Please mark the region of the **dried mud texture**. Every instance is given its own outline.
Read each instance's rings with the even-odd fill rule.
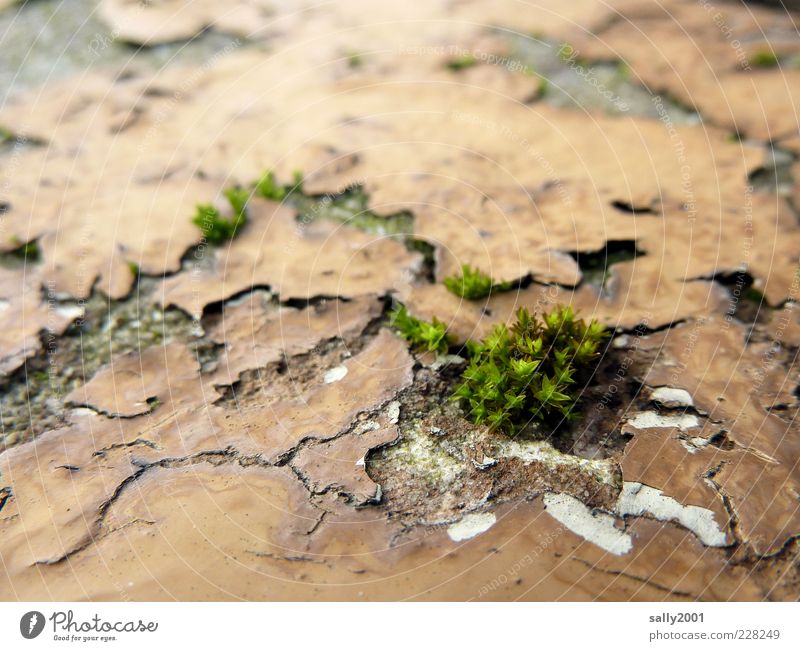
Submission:
[[[663,600],[796,599],[800,596],[798,434],[798,188],[795,62],[800,48],[787,13],[730,3],[714,15],[701,3],[671,0],[655,8],[631,1],[540,2],[521,13],[517,2],[311,3],[102,0],[98,8],[118,40],[147,45],[190,39],[208,29],[233,35],[232,45],[206,61],[114,75],[95,71],[17,96],[0,108],[0,368],[17,428],[22,395],[32,406],[23,433],[4,437],[0,460],[0,599],[552,599]],[[471,424],[451,397],[465,363],[459,345],[511,320],[520,305],[540,314],[560,302],[616,330],[581,398],[582,420],[555,430],[540,425],[514,440]],[[223,189],[248,185],[268,168],[287,186],[299,171],[303,184],[282,202],[251,198],[246,224],[230,242],[211,247],[191,220],[200,202],[228,211]],[[590,105],[556,105],[539,73],[515,60],[519,40],[532,33],[543,49],[569,43],[577,53]],[[418,354],[386,326],[393,296],[419,317],[443,319],[456,341],[448,356]],[[695,117],[661,97],[646,108],[603,114],[610,99],[593,85],[591,61],[625,65],[617,84],[633,93],[663,92],[698,111]],[[440,282],[466,262],[515,287],[477,302],[455,298]],[[780,179],[757,183],[775,161],[781,151]],[[96,302],[108,300],[108,320],[95,319]],[[154,322],[175,324],[175,333],[152,333]],[[780,66],[763,66],[765,49],[777,53]]]

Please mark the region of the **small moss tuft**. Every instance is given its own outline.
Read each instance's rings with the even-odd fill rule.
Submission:
[[[286,196],[286,191],[284,187],[277,183],[275,176],[272,170],[267,170],[259,179],[255,184],[255,192],[258,196],[275,201],[282,201]]]
[[[462,266],[462,272],[460,276],[450,276],[444,279],[443,283],[450,292],[460,297],[472,300],[483,298],[488,296],[494,291],[508,291],[514,286],[509,282],[495,282],[491,277],[480,270],[472,267],[467,263]]]
[[[365,61],[364,57],[361,53],[354,51],[348,51],[346,54],[347,63],[350,68],[355,69],[362,67]]]
[[[274,172],[268,169],[253,185],[253,190],[254,194],[263,198],[279,202],[283,201],[293,193],[302,191],[303,177],[302,171],[294,170],[292,184],[285,187],[277,182]]]
[[[452,397],[461,402],[476,424],[487,424],[492,431],[501,431],[514,436],[531,421],[547,422],[556,419],[572,419],[582,385],[590,376],[607,331],[596,320],[589,323],[575,317],[570,307],[559,307],[539,319],[524,308],[519,308],[514,326],[499,325],[483,341],[467,343],[471,361],[462,376],[463,382]]]
[[[448,61],[446,65],[449,70],[456,72],[476,65],[478,61],[474,55],[470,53],[466,53],[459,57]]]
[[[197,206],[197,211],[192,223],[198,226],[209,243],[218,245],[225,241],[233,238],[241,227],[247,223],[246,205],[249,194],[246,190],[235,188],[228,188],[224,193],[230,204],[233,212],[232,218],[225,218],[216,207],[210,204],[202,204]]]
[[[549,90],[549,83],[547,79],[542,76],[539,81],[538,88],[537,92],[539,97],[543,98],[548,94]]]
[[[20,260],[35,262],[39,261],[41,257],[41,252],[36,240],[32,240],[24,243],[14,236],[11,241],[15,248],[9,252],[11,255]]]
[[[435,318],[430,322],[418,319],[410,315],[404,305],[400,304],[389,314],[391,325],[398,330],[399,334],[414,347],[420,350],[442,354],[446,354],[453,339],[447,334],[445,324]]]
[[[748,62],[751,66],[761,68],[768,68],[777,66],[779,63],[779,58],[775,53],[769,50],[764,50],[758,51],[750,55]]]

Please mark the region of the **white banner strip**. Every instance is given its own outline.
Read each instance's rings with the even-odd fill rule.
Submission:
[[[397,604],[377,603],[98,603],[92,604],[0,603],[0,649],[160,649],[191,648],[248,649],[252,648],[314,650],[369,648],[379,650],[439,649],[443,651],[562,648],[591,649],[695,648],[700,649],[798,649],[799,604],[730,603],[686,604],[660,603],[517,603],[475,604],[411,603]]]

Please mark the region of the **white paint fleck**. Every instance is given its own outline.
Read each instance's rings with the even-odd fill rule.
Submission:
[[[72,321],[83,316],[85,311],[84,308],[77,305],[60,305],[55,311],[57,315],[66,320]]]
[[[448,535],[454,542],[458,542],[470,539],[486,531],[496,523],[496,516],[492,513],[481,513],[477,514],[469,514],[465,516],[460,521],[449,526],[447,530]]]
[[[709,440],[701,437],[693,437],[688,439],[680,438],[679,436],[678,441],[690,454],[696,454],[703,448],[709,445]]]
[[[399,420],[400,414],[400,402],[395,400],[388,404],[387,414],[388,420],[390,424],[397,424]]]
[[[628,425],[636,429],[663,428],[677,428],[683,430],[700,426],[699,421],[695,415],[691,414],[664,415],[653,411],[639,413],[633,418],[628,421]]]
[[[438,370],[450,365],[459,366],[465,364],[467,360],[464,358],[457,355],[451,355],[438,355],[434,361],[429,367],[433,370]]]
[[[632,539],[630,535],[616,528],[614,524],[615,518],[610,514],[599,512],[595,513],[587,506],[572,496],[564,493],[545,493],[543,500],[548,513],[571,531],[608,552],[618,556],[628,553],[632,547]]]
[[[348,372],[348,368],[342,365],[329,369],[324,375],[324,383],[328,384],[336,382],[342,380],[346,376]]]
[[[480,462],[475,459],[471,460],[476,469],[481,470],[485,470],[497,464],[497,460],[488,456],[484,454],[482,459]]]
[[[365,465],[365,457],[362,456],[355,464],[356,467],[364,467]]]
[[[569,454],[565,454],[557,450],[549,443],[545,441],[524,441],[520,439],[510,439],[504,438],[498,442],[494,450],[495,456],[499,458],[516,458],[522,460],[526,465],[532,462],[540,462],[552,469],[568,468],[580,472],[587,472],[603,483],[611,485],[615,483],[616,462],[606,459],[586,459]]]
[[[630,339],[628,335],[621,335],[613,339],[612,343],[613,347],[619,349],[625,348],[630,344]]]
[[[686,390],[677,388],[667,387],[659,387],[651,392],[651,399],[655,402],[659,403],[669,408],[690,407],[694,406],[692,397]]]
[[[77,418],[88,417],[96,415],[96,413],[94,410],[84,407],[77,407],[79,408],[74,408],[69,411],[70,418]]]
[[[617,511],[620,516],[632,515],[640,516],[646,513],[661,521],[675,521],[694,533],[705,546],[720,547],[727,545],[727,536],[719,527],[715,520],[713,511],[697,506],[685,506],[655,488],[636,482],[624,482],[622,491],[618,499]]]

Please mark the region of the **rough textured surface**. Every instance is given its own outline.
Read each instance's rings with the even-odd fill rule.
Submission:
[[[0,599],[441,599],[796,600],[800,594],[800,494],[798,400],[800,201],[797,15],[759,5],[668,0],[652,6],[631,0],[519,3],[509,0],[386,4],[360,0],[331,3],[81,0],[73,11],[98,15],[82,75],[71,65],[44,75],[0,35],[8,59],[0,79],[25,79],[9,88],[0,109]],[[614,329],[595,373],[583,389],[578,421],[513,439],[471,424],[451,397],[465,362],[460,345],[511,319],[520,305],[540,314],[562,302]],[[229,241],[213,247],[192,222],[197,204],[211,203],[229,215],[224,189],[250,186],[267,169],[293,191],[278,201],[250,197],[247,224]],[[399,298],[416,317],[442,319],[455,340],[448,357],[417,353],[388,328],[387,310]],[[462,301],[440,283],[466,262],[513,286],[479,301]],[[0,19],[36,25],[38,3],[3,9]]]

